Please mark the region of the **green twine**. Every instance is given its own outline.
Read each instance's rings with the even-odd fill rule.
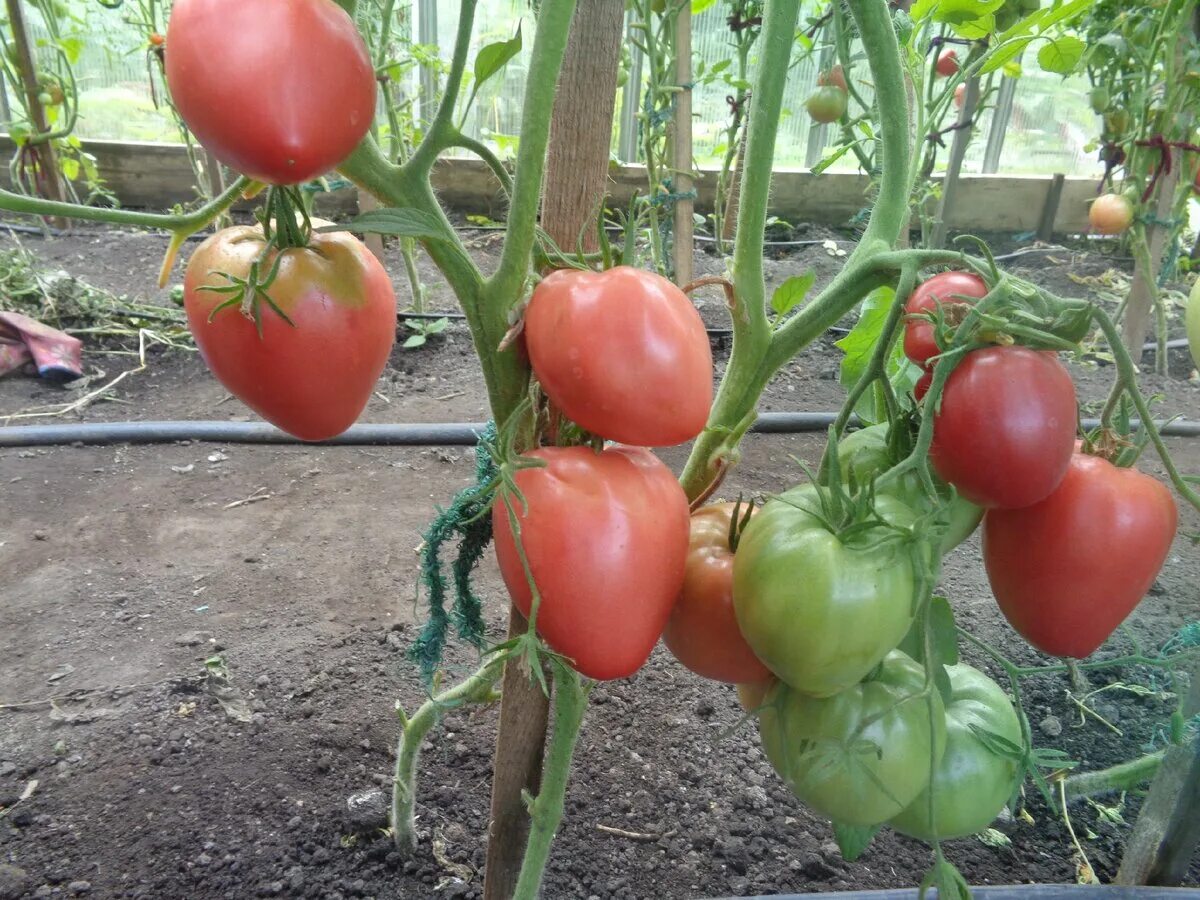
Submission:
[[[486,446],[496,439],[495,422],[489,422],[476,445],[476,476],[474,484],[457,493],[448,507],[440,510],[425,533],[421,561],[421,581],[427,591],[429,618],[406,655],[419,666],[422,679],[428,688],[441,663],[449,627],[452,622],[459,637],[478,648],[484,647],[484,624],[482,616],[482,602],[472,588],[471,575],[491,539],[491,518],[486,513],[497,471],[496,465]],[[446,607],[447,583],[441,559],[442,546],[457,535],[460,539],[458,553],[451,567],[454,590],[453,606],[448,614]]]

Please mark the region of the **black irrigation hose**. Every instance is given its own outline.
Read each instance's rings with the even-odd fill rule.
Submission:
[[[61,445],[79,443],[93,445],[121,443],[136,444],[170,443],[184,440],[228,444],[274,444],[297,445],[306,443],[263,422],[234,422],[210,420],[78,423],[0,427],[0,448]],[[475,444],[485,425],[481,423],[388,424],[358,424],[322,445],[467,446]],[[835,412],[763,412],[750,430],[764,434],[788,434],[826,431],[836,418]],[[1164,436],[1200,437],[1200,421],[1176,421],[1157,424]],[[1084,419],[1085,431],[1098,427],[1098,419]]]

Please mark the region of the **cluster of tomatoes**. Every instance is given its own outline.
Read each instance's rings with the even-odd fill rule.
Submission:
[[[305,246],[277,247],[258,225],[223,228],[200,245],[188,263],[184,284],[184,303],[190,330],[207,365],[229,391],[270,422],[304,440],[322,440],[343,432],[360,416],[387,361],[395,339],[396,301],[388,274],[360,240],[344,232],[310,233]],[[351,153],[370,128],[375,112],[376,78],[368,51],[351,17],[336,3],[320,0],[279,3],[262,0],[180,0],[172,7],[164,65],[172,100],[189,129],[223,164],[260,182],[277,186],[301,184],[335,168]],[[220,59],[242,59],[238,66],[214,65]]]

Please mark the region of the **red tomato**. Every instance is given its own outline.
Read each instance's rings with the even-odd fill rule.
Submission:
[[[933,376],[931,371],[927,370],[918,378],[913,388],[913,393],[915,400],[921,401],[927,393],[932,383]]]
[[[687,498],[671,471],[646,448],[612,447],[598,453],[584,446],[536,449],[525,455],[547,462],[545,467],[522,469],[514,477],[528,507],[513,497],[513,508],[519,518],[522,545],[541,598],[537,620],[538,631],[552,649],[572,659],[580,674],[603,680],[629,677],[646,662],[683,587],[689,539],[689,514]],[[500,570],[515,605],[528,616],[532,597],[503,501],[493,506],[493,531]]]
[[[310,180],[336,167],[350,154],[371,126],[375,112],[376,78],[368,50],[351,17],[332,0],[180,0],[173,7],[168,28],[170,51],[166,55],[166,75],[173,102],[190,130],[222,163],[256,180],[276,184],[294,184]]]
[[[1166,487],[1153,478],[1135,470],[1118,468],[1102,458],[1075,454],[1060,486],[1042,502],[1020,510],[989,510],[984,519],[983,552],[988,577],[999,606],[1013,627],[1031,644],[1048,655],[1081,658],[1092,654],[1130,613],[1149,589],[1165,560],[1176,532],[1178,517],[1175,502]]]
[[[956,367],[945,384],[935,422],[930,457],[938,476],[956,487],[968,501],[987,508],[1021,508],[1042,501],[1059,485],[1068,467],[1074,448],[1077,420],[1075,392],[1071,377],[1053,353],[1012,346],[983,348],[969,353]]]
[[[839,64],[832,66],[828,71],[820,72],[817,77],[817,86],[835,86],[839,88],[843,91],[848,91],[848,87],[843,66]]]
[[[155,32],[150,34],[149,39],[150,44],[156,47],[161,47],[165,42],[164,36],[159,33]]]
[[[1099,234],[1114,235],[1124,232],[1132,223],[1134,215],[1133,207],[1129,200],[1122,195],[1109,193],[1096,198],[1090,206],[1088,216],[1091,229]]]
[[[704,428],[712,401],[713,364],[708,337],[698,311],[682,291],[662,276],[623,265],[599,273],[565,269],[551,273],[534,289],[525,317],[524,333],[532,367],[548,398],[568,417],[583,428],[606,439],[641,446],[674,445],[693,438]]]
[[[934,312],[939,304],[946,306],[965,303],[959,296],[978,299],[986,296],[988,289],[983,280],[973,273],[951,271],[938,274],[926,280],[914,290],[905,305],[905,313],[912,314]],[[931,358],[942,352],[935,341],[935,328],[931,321],[924,319],[909,319],[905,324],[904,350],[908,358],[919,365],[925,366]]]
[[[733,607],[732,577],[734,554],[729,545],[730,524],[738,503],[726,502],[703,507],[691,516],[690,541],[683,589],[663,633],[664,643],[676,658],[691,671],[714,680],[735,683],[766,681],[772,674],[753,653],[740,632]]]
[[[184,280],[184,304],[190,329],[205,362],[225,387],[265,419],[303,440],[324,440],[346,430],[363,410],[393,347],[396,325],[396,302],[389,277],[374,255],[358,240],[345,232],[312,235],[310,247],[284,250],[276,277],[266,292],[294,325],[289,324],[265,303],[260,303],[262,334],[236,305],[212,313],[229,295],[200,289],[205,286],[222,287],[231,284],[221,273],[244,278],[265,245],[260,227],[239,226],[221,230],[201,244],[189,261]],[[263,278],[269,272],[275,257],[273,252],[262,266]]]
[[[959,65],[956,51],[952,49],[945,49],[939,54],[936,66],[937,75],[944,77],[948,77],[953,75],[959,71]]]
[[[962,110],[965,102],[966,88],[966,84],[959,84],[954,91],[954,102],[957,109]]]

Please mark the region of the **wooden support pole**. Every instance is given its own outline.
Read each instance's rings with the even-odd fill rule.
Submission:
[[[1040,222],[1037,231],[1037,240],[1048,243],[1052,238],[1065,182],[1065,175],[1056,173],[1047,191],[1045,202],[1043,206]]]
[[[690,3],[683,3],[677,15],[675,36],[676,61],[675,84],[680,87],[676,99],[673,136],[674,160],[674,193],[684,195],[693,190],[692,123],[691,7]],[[682,286],[692,280],[694,257],[694,201],[689,197],[676,201],[674,212],[673,268],[676,282]]]
[[[962,109],[957,121],[959,127],[955,130],[943,185],[943,191],[935,217],[934,226],[928,249],[935,249],[944,247],[948,232],[948,223],[952,217],[959,190],[959,178],[974,125],[970,123],[977,112],[980,95],[980,82],[977,77],[968,80]]]
[[[1135,268],[1128,301],[1121,324],[1123,342],[1136,363],[1141,358],[1143,346],[1148,333],[1154,305],[1158,301],[1157,270],[1162,260],[1169,229],[1157,223],[1168,221],[1172,215],[1179,174],[1178,165],[1174,165],[1158,179],[1153,213],[1156,221],[1145,225],[1146,254],[1135,252]],[[1165,358],[1158,362],[1165,367]]]
[[[1200,736],[1187,743],[1171,747],[1167,752],[1142,807],[1127,845],[1116,880],[1119,885],[1181,885],[1200,842]],[[1190,674],[1191,686],[1182,711],[1186,720],[1200,714],[1200,664],[1193,663]]]
[[[16,61],[25,94],[26,106],[33,128],[37,134],[46,134],[50,132],[44,109],[38,98],[41,91],[37,78],[37,69],[28,32],[21,0],[5,0],[16,53]],[[65,194],[55,150],[51,142],[47,141],[29,147],[31,168],[35,173],[35,182],[38,194],[49,200],[64,201]],[[57,219],[55,224],[62,225]]]
[[[552,115],[541,223],[552,239],[569,252],[582,235],[584,248],[597,246],[595,221],[605,194],[615,101],[617,73],[624,18],[624,0],[579,0],[573,18]],[[522,796],[523,789],[536,794],[540,783],[548,715],[548,700],[537,683],[517,665],[508,665],[504,675],[500,718],[494,762],[490,827],[485,871],[484,900],[508,900],[516,887],[529,830],[529,819]],[[510,610],[509,636],[526,631],[527,621],[514,606]]]

